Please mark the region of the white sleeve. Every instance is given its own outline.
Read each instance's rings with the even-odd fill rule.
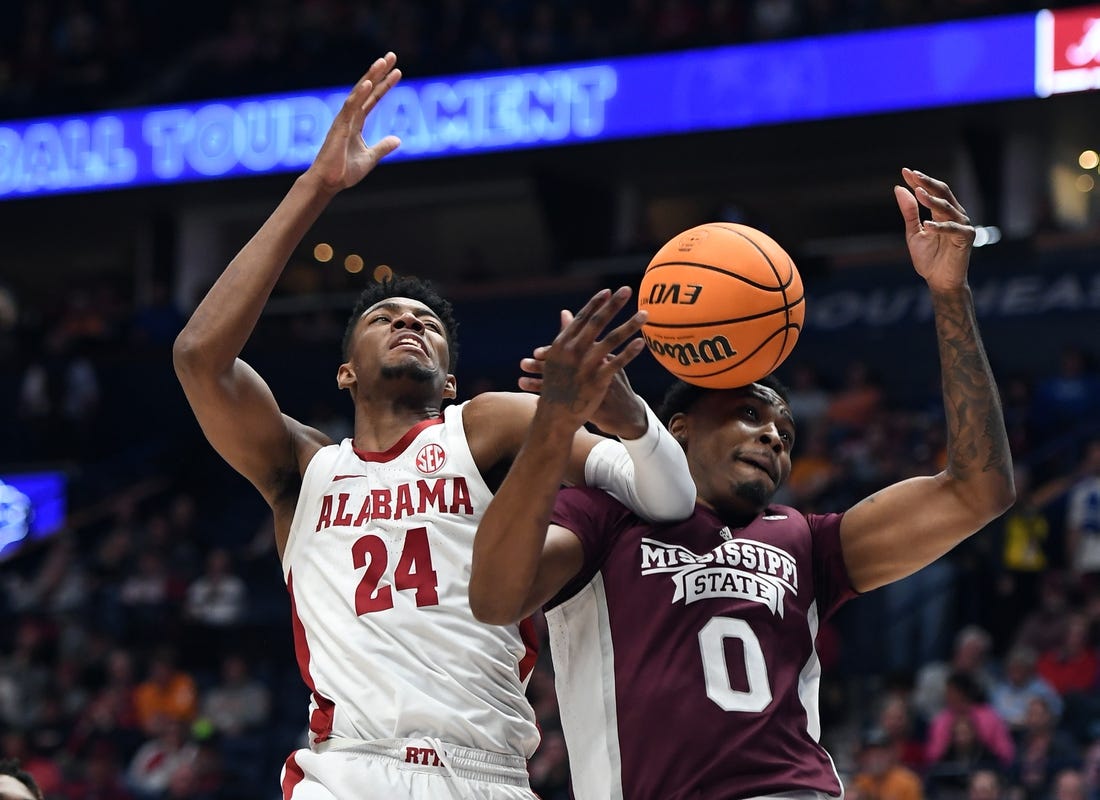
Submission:
[[[603,489],[643,517],[654,522],[669,522],[685,519],[693,513],[696,500],[696,490],[683,450],[646,404],[647,430],[641,437],[631,440],[607,439],[592,447],[585,464],[585,481],[587,486]]]

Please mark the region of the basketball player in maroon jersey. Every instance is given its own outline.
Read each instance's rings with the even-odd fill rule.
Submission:
[[[527,433],[538,399],[523,392],[486,392],[459,404],[453,370],[457,346],[451,306],[423,282],[405,277],[366,289],[352,313],[336,378],[354,404],[354,434],[340,443],[282,413],[267,383],[239,356],[293,250],[335,194],[358,183],[400,142],[392,135],[369,147],[361,136],[366,115],[400,78],[392,52],[377,60],[347,97],[312,165],[300,176],[274,212],[217,279],[176,340],[173,355],[177,375],[205,435],[220,455],[260,491],[274,513],[276,543],[291,601],[296,656],[311,697],[309,746],[293,752],[282,773],[284,800],[337,800],[365,796],[427,800],[476,797],[497,800],[531,799],[525,762],[540,741],[532,710],[524,693],[535,655],[532,625],[498,626],[480,623],[471,616],[466,585],[477,521]],[[607,489],[652,519],[680,519],[690,514],[695,494],[682,450],[626,381],[620,369],[643,349],[635,336],[646,315],[636,314],[595,342],[605,328],[588,325],[583,314],[566,331],[587,359],[580,370],[567,350],[549,358],[569,362],[569,391],[600,399],[591,405],[596,424],[622,442],[575,428],[564,479]],[[627,288],[596,293],[587,307],[609,322],[631,297]]]
[[[669,392],[660,416],[683,447],[699,494],[695,514],[685,522],[650,526],[601,491],[558,488],[571,426],[589,413],[589,403],[568,389],[567,362],[552,356],[571,341],[565,332],[522,365],[537,376],[521,379],[521,385],[542,395],[528,439],[478,527],[470,587],[472,611],[482,620],[503,624],[545,607],[576,800],[736,800],[755,797],[836,798],[843,790],[830,758],[819,742],[817,629],[847,598],[901,579],[938,558],[1007,509],[1014,500],[1011,459],[998,394],[977,330],[967,271],[975,231],[947,184],[905,168],[904,186],[894,188],[913,265],[932,293],[948,431],[947,466],[938,475],[908,479],[883,489],[841,513],[816,515],[769,503],[790,472],[795,427],[783,389],[769,378],[741,388],[715,391],[678,383]],[[929,209],[931,220],[920,221],[920,206]]]

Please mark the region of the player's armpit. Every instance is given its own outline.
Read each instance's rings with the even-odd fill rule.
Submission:
[[[476,464],[484,476],[504,462],[509,463],[515,458],[527,434],[538,400],[536,396],[512,392],[484,392],[470,399],[463,412],[464,431]]]
[[[539,399],[537,395],[509,392],[486,392],[476,396],[469,401],[463,415],[465,432],[475,461],[483,475],[487,475],[502,464],[511,464],[527,437]],[[607,438],[592,433],[582,428],[577,431],[572,444],[565,476],[565,483],[583,485],[585,462],[592,447]]]

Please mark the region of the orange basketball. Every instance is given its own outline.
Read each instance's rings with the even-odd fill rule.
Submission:
[[[641,332],[650,352],[665,369],[686,382],[709,388],[734,388],[752,383],[774,371],[794,349],[806,314],[802,280],[790,256],[771,238],[755,228],[733,223],[707,223],[684,231],[665,244],[652,259],[643,276],[638,293],[639,308],[650,313]]]

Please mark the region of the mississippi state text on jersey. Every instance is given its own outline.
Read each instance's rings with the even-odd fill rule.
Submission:
[[[854,594],[840,553],[839,515],[805,516],[790,507],[771,506],[746,527],[730,531],[714,513],[700,505],[686,522],[660,526],[647,524],[607,494],[589,489],[565,489],[559,495],[552,521],[579,536],[586,556],[583,569],[546,608],[558,696],[576,800],[690,800],[727,800],[796,791],[839,797],[842,788],[831,759],[820,743],[818,696],[820,668],[814,644],[819,623]]]
[[[378,453],[356,451],[351,439],[320,449],[307,467],[283,560],[283,571],[291,598],[295,647],[302,676],[310,691],[310,738],[313,744],[332,737],[366,740],[428,736],[464,746],[529,757],[540,740],[524,690],[536,657],[533,625],[489,626],[475,620],[468,605],[468,585],[474,537],[478,521],[492,497],[470,453],[463,428],[462,405],[451,405],[440,418],[417,423],[389,451]]]

